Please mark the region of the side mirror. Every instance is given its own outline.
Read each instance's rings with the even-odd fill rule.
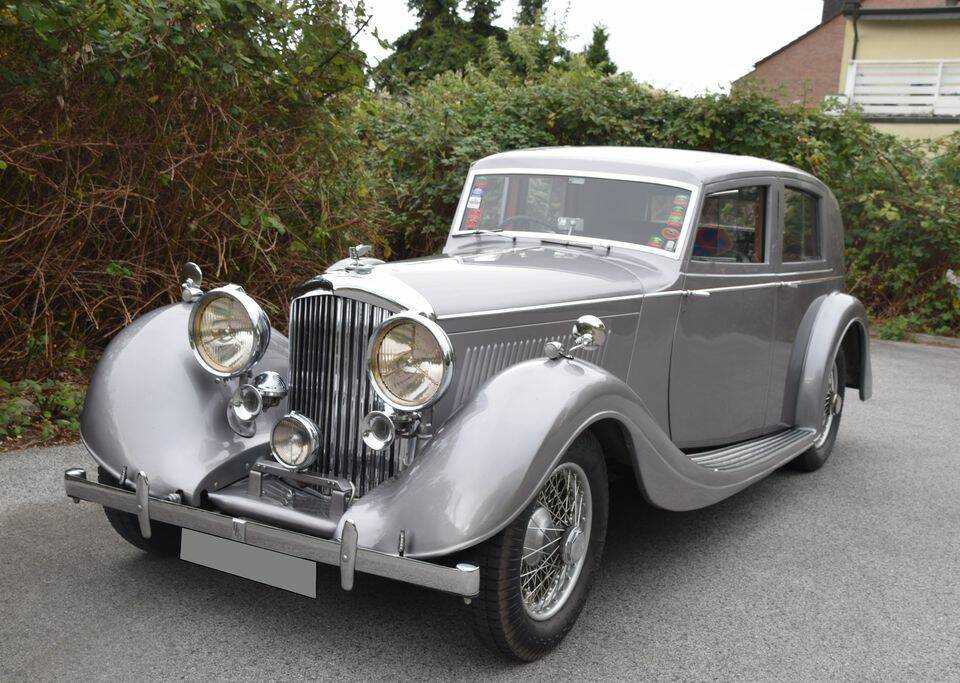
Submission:
[[[604,345],[607,335],[607,329],[602,320],[595,316],[591,315],[585,315],[578,318],[573,328],[573,334],[576,335],[574,348],[581,348],[590,351],[598,349]]]
[[[607,338],[608,330],[605,324],[598,317],[591,315],[584,315],[577,319],[572,331],[574,336],[574,345],[569,349],[565,349],[560,341],[549,341],[544,345],[543,352],[550,360],[556,360],[562,358],[572,359],[571,352],[582,349],[589,351],[597,350],[603,346]]]

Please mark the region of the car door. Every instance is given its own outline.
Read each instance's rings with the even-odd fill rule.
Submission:
[[[765,405],[770,379],[771,351],[776,309],[778,283],[772,267],[772,227],[778,216],[779,186],[776,178],[755,178],[706,186],[694,238],[687,247],[683,298],[674,337],[670,377],[670,423],[672,440],[681,448],[703,447],[745,440],[762,434],[765,427]]]
[[[792,425],[797,387],[795,371],[791,373],[790,362],[799,362],[794,349],[804,315],[816,298],[842,287],[842,247],[839,211],[835,201],[822,186],[802,179],[785,178],[781,189],[783,198],[778,222],[781,238],[775,242],[774,263],[783,286],[778,290],[777,319],[771,356],[771,380],[767,403],[766,425],[768,430]]]

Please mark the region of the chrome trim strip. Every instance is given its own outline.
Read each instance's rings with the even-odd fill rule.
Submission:
[[[440,321],[475,317],[545,310],[585,305],[633,300],[659,298],[674,296],[683,296],[695,292],[705,292],[710,293],[731,290],[743,290],[769,288],[777,288],[784,286],[819,283],[844,278],[840,274],[827,277],[753,284],[749,285],[736,285],[725,287],[705,288],[694,290],[676,290],[653,292],[646,294],[641,294],[568,301],[549,304],[486,310],[442,315],[436,318]],[[770,277],[770,273],[765,276]]]
[[[453,568],[425,561],[392,555],[357,546],[354,559],[355,570],[465,597],[476,596],[479,591],[479,567],[463,564]],[[339,541],[323,539],[250,520],[244,520],[243,542],[249,545],[339,567],[344,546]],[[236,518],[226,515],[156,498],[150,498],[149,511],[150,519],[230,540],[236,540],[234,532]],[[64,489],[68,497],[84,500],[107,507],[135,514],[137,510],[136,494],[115,487],[88,481],[82,469],[68,469],[64,476]]]
[[[390,263],[374,266],[371,272],[362,274],[345,271],[328,271],[312,278],[301,284],[295,292],[295,298],[321,294],[335,294],[343,297],[360,301],[387,309],[394,313],[405,311],[423,315],[432,319],[436,317],[432,305],[419,291],[388,271],[396,265]]]
[[[460,313],[442,315],[438,317],[438,321],[485,316],[521,312],[548,310],[588,304],[607,303],[648,298],[658,298],[672,296],[680,296],[684,293],[682,289],[663,292],[655,292],[648,294],[640,294],[561,302],[550,304],[536,305]]]

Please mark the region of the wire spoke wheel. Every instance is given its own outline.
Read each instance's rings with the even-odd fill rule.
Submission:
[[[575,586],[584,564],[590,535],[592,510],[592,500],[589,482],[586,473],[577,463],[567,462],[557,467],[539,492],[535,503],[536,507],[528,522],[521,563],[521,597],[525,611],[533,619],[539,621],[549,619],[563,607]]]
[[[823,402],[822,410],[821,429],[814,443],[814,448],[819,448],[823,446],[829,437],[835,416],[840,412],[840,407],[839,380],[837,365],[832,363],[831,372],[828,379]]]

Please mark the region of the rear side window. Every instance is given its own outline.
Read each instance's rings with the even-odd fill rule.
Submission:
[[[783,262],[800,262],[822,259],[821,230],[819,211],[819,198],[807,192],[791,188],[785,188],[785,205],[783,247]]]
[[[694,242],[693,261],[758,263],[764,262],[765,227],[767,188],[763,186],[752,186],[710,194],[705,198]]]

